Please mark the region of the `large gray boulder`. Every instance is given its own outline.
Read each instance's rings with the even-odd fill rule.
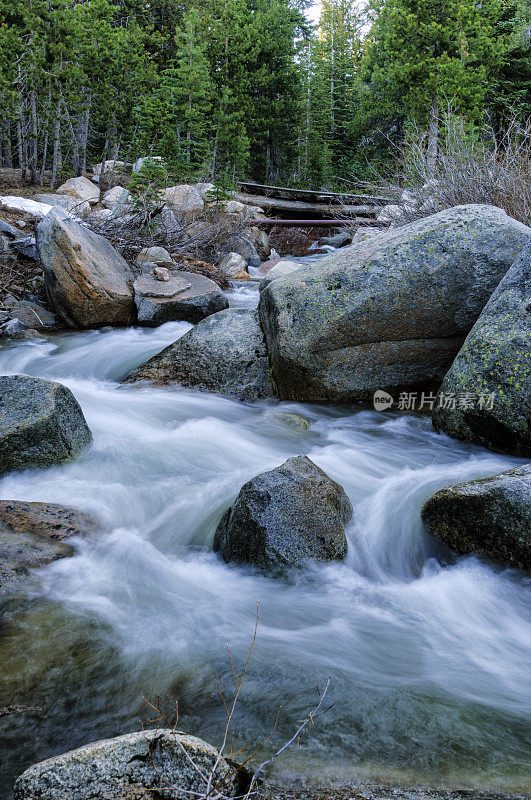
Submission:
[[[169,321],[184,321],[196,323],[228,307],[228,301],[221,289],[210,279],[200,274],[174,270],[169,281],[157,280],[153,274],[145,273],[134,282],[135,302],[137,309],[137,318],[140,325],[157,326]]]
[[[437,430],[442,430],[450,435],[497,450],[528,457],[531,453],[531,244],[523,250],[490,299],[465,341],[442,383],[438,402],[433,414],[433,424]],[[457,402],[445,402],[445,398],[457,397]],[[468,395],[471,403],[458,402]]]
[[[0,597],[12,591],[24,581],[30,569],[43,566],[55,560],[73,554],[72,547],[62,540],[73,536],[79,536],[96,529],[97,523],[92,517],[74,509],[54,504],[31,502],[0,500]]]
[[[137,800],[152,800],[160,796],[173,800],[184,797],[201,797],[206,794],[208,776],[216,762],[217,750],[199,738],[166,729],[157,729],[131,733],[112,739],[95,742],[29,767],[15,782],[14,800],[58,800],[62,798],[74,800],[121,800],[125,797],[133,797]],[[219,790],[226,796],[242,796],[250,784],[248,773],[223,757],[216,768],[211,789],[214,797]]]
[[[458,553],[463,554],[476,553],[497,561],[528,570],[531,565],[531,463],[502,473],[490,478],[460,483],[438,492],[428,500],[422,509],[422,518],[429,531]]]
[[[224,394],[240,400],[254,400],[272,396],[273,392],[269,377],[269,365],[263,335],[259,325],[257,312],[243,309],[227,309],[211,316],[200,322],[177,341],[136,369],[127,377],[126,382],[148,380],[158,384],[178,383],[189,388]]]
[[[62,385],[48,380],[20,375],[10,376],[0,376],[0,475],[10,471],[49,466],[73,459],[91,440],[91,434],[79,405],[71,391]]]
[[[45,290],[50,305],[68,325],[81,328],[95,328],[110,325],[127,325],[133,322],[135,314],[132,285],[133,275],[126,261],[105,238],[69,220],[62,219],[55,213],[50,213],[38,224],[36,231],[37,248],[44,271]]]
[[[91,204],[97,203],[100,197],[100,189],[92,182],[83,176],[79,176],[70,178],[57,189],[57,194],[68,195]]]
[[[344,249],[305,268],[270,283],[261,293],[259,311],[279,395],[286,399],[341,402],[368,400],[376,388],[392,393],[402,389],[438,386],[488,299],[526,243],[531,240],[531,229],[507,216],[501,209],[484,205],[469,205],[452,208]]]
[[[299,566],[311,559],[318,561],[340,560],[346,558],[347,546],[344,525],[352,516],[352,507],[342,487],[304,455],[289,459],[279,467],[256,476],[243,486],[235,502],[222,517],[214,537],[214,548],[227,562],[248,563],[267,570],[280,571],[289,566]]]
[[[201,212],[204,207],[204,200],[200,189],[198,185],[193,185],[186,184],[182,185],[177,185],[164,189],[163,194],[167,206],[173,211],[178,213],[189,212]]]

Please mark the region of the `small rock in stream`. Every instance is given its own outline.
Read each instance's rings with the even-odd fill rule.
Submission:
[[[276,572],[281,571],[286,567],[303,565],[309,559],[320,561],[343,560],[347,552],[347,542],[344,527],[352,515],[352,506],[342,487],[304,455],[287,459],[283,465],[253,478],[243,486],[235,502],[222,517],[214,538],[214,549],[228,562],[245,563]]]

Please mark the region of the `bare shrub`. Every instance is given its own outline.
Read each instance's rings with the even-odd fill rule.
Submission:
[[[524,126],[514,121],[510,123],[501,140],[497,141],[493,131],[487,127],[473,134],[467,128],[463,119],[448,111],[443,116],[443,122],[437,157],[434,170],[429,170],[426,143],[426,134],[414,127],[402,149],[400,183],[411,194],[403,197],[401,203],[407,221],[420,217],[437,210],[470,203],[491,204],[502,208],[512,217],[528,224],[531,219],[531,121]]]
[[[491,204],[501,208],[510,216],[526,224],[531,223],[531,120],[522,123],[514,119],[509,121],[501,138],[487,125],[480,128],[472,128],[449,107],[441,116],[441,125],[435,166],[428,163],[427,146],[427,132],[415,125],[410,126],[405,142],[397,152],[399,166],[394,175],[379,173],[376,169],[372,170],[373,178],[368,181],[349,181],[350,186],[360,188],[374,196],[381,195],[387,198],[387,206],[383,197],[377,197],[382,206],[378,224],[399,226],[442,210],[463,204]],[[356,230],[357,224],[353,219],[352,229]],[[337,219],[346,220],[339,213]]]
[[[216,262],[228,241],[242,233],[248,222],[239,216],[226,214],[217,208],[206,208],[198,215],[193,212],[178,212],[162,215],[163,207],[151,215],[151,224],[148,230],[143,225],[144,216],[126,213],[110,219],[95,229],[120,249],[126,259],[133,263],[141,249],[155,245],[163,247],[173,255],[187,257],[210,263]]]
[[[226,696],[216,676],[216,682],[226,719],[216,757],[212,766],[208,772],[198,766],[176,736],[175,740],[186,759],[202,781],[204,788],[201,794],[190,792],[180,787],[170,785],[157,767],[146,738],[146,748],[159,782],[157,789],[165,798],[184,797],[193,794],[194,800],[246,800],[257,795],[257,786],[261,780],[265,771],[286,749],[299,740],[303,732],[311,729],[313,722],[329,710],[333,705],[324,706],[330,680],[329,678],[322,692],[316,685],[318,699],[315,706],[303,719],[291,737],[278,748],[269,758],[258,764],[257,758],[271,740],[276,730],[282,707],[278,710],[271,731],[261,744],[250,750],[244,745],[234,752],[234,737],[232,730],[235,715],[248,672],[257,637],[259,618],[259,605],[257,605],[254,632],[248,654],[240,674],[234,665],[229,646],[227,649],[228,660],[235,683],[235,690],[231,700]],[[149,707],[158,714],[149,723],[165,723],[173,734],[178,734],[177,727],[179,720],[179,708],[177,703],[171,713],[164,712],[161,708],[160,697],[154,703],[145,700]],[[232,768],[231,777],[238,775],[244,788],[241,795],[236,798],[228,794],[227,780],[220,777],[220,766],[226,759]],[[240,764],[232,760],[238,756],[243,758]],[[249,768],[252,764],[257,764],[252,773]]]

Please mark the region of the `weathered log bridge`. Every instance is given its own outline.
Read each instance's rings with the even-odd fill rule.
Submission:
[[[268,214],[278,214],[278,217],[261,220],[260,227],[273,225],[285,227],[304,226],[320,226],[325,227],[357,224],[362,225],[376,225],[376,217],[383,206],[392,201],[387,197],[359,194],[349,194],[284,187],[246,182],[240,182],[241,191],[234,197],[241,202],[260,207]]]

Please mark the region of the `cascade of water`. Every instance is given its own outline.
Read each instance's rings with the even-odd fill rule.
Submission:
[[[75,543],[76,555],[36,572],[31,587],[33,599],[23,620],[0,632],[0,652],[6,700],[21,702],[25,692],[50,715],[39,736],[5,720],[6,768],[10,775],[28,762],[84,741],[136,728],[143,693],[182,694],[184,718],[197,733],[214,737],[221,718],[211,667],[227,677],[223,643],[231,642],[235,657],[242,657],[248,644],[257,600],[261,603],[261,622],[248,691],[242,703],[241,733],[257,741],[279,703],[286,709],[279,731],[288,731],[311,701],[314,681],[330,675],[335,708],[305,748],[290,755],[290,769],[304,771],[305,760],[328,765],[333,774],[421,774],[423,769],[456,780],[522,779],[524,754],[519,738],[528,709],[525,582],[517,572],[499,569],[472,557],[454,561],[424,532],[419,515],[421,504],[439,488],[457,481],[495,474],[519,462],[433,434],[428,418],[352,409],[333,409],[289,403],[246,404],[172,387],[120,385],[119,378],[191,328],[187,323],[169,323],[153,330],[115,330],[72,334],[11,345],[0,350],[0,373],[22,373],[59,379],[76,394],[95,437],[92,446],[76,461],[49,469],[9,474],[0,480],[1,498],[58,502],[95,513],[109,532]],[[304,452],[345,487],[354,508],[346,563],[312,568],[284,581],[222,563],[210,550],[215,525],[246,479]],[[307,430],[290,426],[289,411],[304,415],[311,423]],[[72,726],[71,702],[80,696],[79,725]]]

